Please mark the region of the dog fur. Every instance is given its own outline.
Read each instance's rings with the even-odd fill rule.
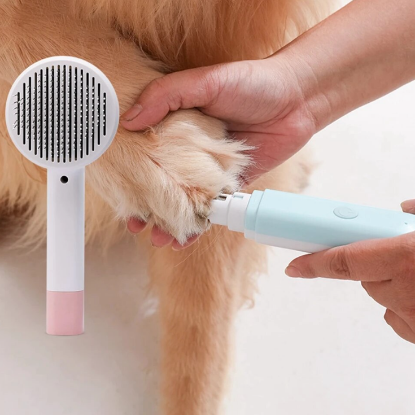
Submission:
[[[43,243],[46,235],[46,172],[28,162],[14,147],[8,136],[3,115],[7,93],[15,78],[29,65],[43,58],[55,55],[75,56],[94,63],[109,77],[117,92],[122,112],[129,108],[146,84],[168,72],[195,67],[245,59],[261,59],[271,54],[328,13],[327,0],[0,0],[0,211],[17,215],[22,225],[18,245]],[[98,241],[107,247],[125,233],[125,219],[132,216],[146,220],[168,231],[180,241],[206,230],[211,200],[223,191],[234,191],[240,188],[239,176],[250,163],[243,144],[227,137],[223,123],[196,110],[181,110],[171,114],[157,126],[144,132],[128,132],[120,127],[111,147],[99,160],[87,167],[86,234],[88,242]],[[212,226],[196,244],[183,252],[149,247],[149,270],[154,290],[159,298],[162,333],[162,411],[164,415],[217,415],[224,391],[229,358],[234,315],[244,302],[252,300],[255,287],[255,274],[263,270],[265,249],[240,236]],[[268,187],[295,192],[300,191],[307,179],[308,167],[307,157],[300,154],[258,180],[250,187],[258,189]]]

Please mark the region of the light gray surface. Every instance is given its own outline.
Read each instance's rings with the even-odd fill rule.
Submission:
[[[358,283],[317,280],[312,281],[292,280],[282,274],[286,265],[297,253],[274,249],[269,259],[270,276],[262,276],[255,309],[241,311],[239,318],[233,387],[229,397],[228,414],[233,415],[351,415],[409,415],[415,412],[415,346],[400,339],[383,321],[383,308],[372,301]],[[110,250],[109,260],[103,261],[99,253],[89,249],[87,255],[87,333],[81,337],[67,338],[48,337],[44,333],[45,251],[41,250],[24,255],[0,249],[0,413],[17,415],[60,414],[75,415],[155,415],[157,372],[157,316],[147,311],[152,305],[144,300],[146,279],[143,261],[136,247],[127,241]],[[415,128],[415,83],[351,114],[320,133],[313,141],[317,159],[321,162],[313,176],[307,194],[382,207],[398,209],[401,201],[415,196],[414,180]]]
[[[88,249],[86,253],[86,332],[83,336],[67,337],[46,336],[45,331],[45,293],[46,253],[44,249],[25,255],[21,253],[11,253],[4,249],[0,251],[0,326],[1,330],[0,351],[0,413],[14,415],[64,415],[75,415],[156,414],[157,391],[158,333],[157,316],[150,311],[155,308],[146,296],[147,279],[144,272],[145,263],[131,239],[112,248],[107,261],[103,259],[99,250]]]
[[[239,319],[238,354],[234,390],[231,402],[232,414],[336,415],[365,414],[388,415],[409,415],[415,412],[415,346],[399,338],[383,320],[384,308],[369,298],[359,283],[324,280],[292,280],[283,276],[285,265],[298,254],[274,248],[269,261],[270,276],[260,278],[260,290],[255,309],[242,312]],[[414,179],[415,175],[415,120],[414,115],[415,87],[413,83],[378,101],[356,111],[334,124],[314,138],[312,145],[320,164],[312,177],[311,184],[306,193],[310,195],[398,210],[401,201],[415,197]]]

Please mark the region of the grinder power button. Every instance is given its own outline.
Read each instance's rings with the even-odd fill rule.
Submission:
[[[358,212],[357,212],[351,208],[345,206],[342,206],[335,208],[333,212],[337,217],[344,219],[353,219],[357,217],[358,216]]]

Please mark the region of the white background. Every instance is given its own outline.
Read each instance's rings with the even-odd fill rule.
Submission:
[[[233,381],[227,404],[229,415],[376,415],[412,415],[415,410],[415,346],[399,338],[383,320],[384,309],[371,300],[358,283],[321,280],[305,281],[284,277],[284,268],[297,253],[273,248],[269,258],[269,275],[260,277],[260,290],[254,310],[242,310],[238,319]],[[9,252],[3,244],[0,252],[0,413],[18,415],[118,415],[157,415],[157,333],[156,316],[146,311],[151,305],[145,298],[145,264],[130,239],[111,249],[107,261],[93,248],[87,250],[87,334],[74,338],[49,337],[44,334],[45,280],[45,249],[32,252]],[[314,156],[320,163],[314,173],[306,194],[399,210],[400,201],[415,197],[415,84],[411,84],[390,95],[350,114],[326,129],[313,139]]]

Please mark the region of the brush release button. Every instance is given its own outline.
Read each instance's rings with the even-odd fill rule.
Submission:
[[[358,212],[348,207],[344,206],[341,206],[334,209],[333,213],[338,217],[344,219],[353,219],[357,217],[358,216]]]

